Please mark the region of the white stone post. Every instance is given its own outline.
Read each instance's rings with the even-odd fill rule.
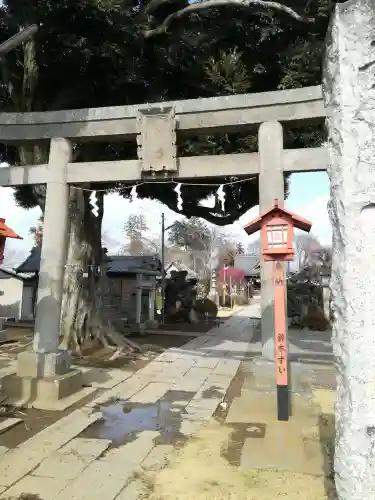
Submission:
[[[330,305],[331,293],[330,289],[329,284],[326,284],[324,280],[322,286],[322,294],[323,310],[325,319],[329,322],[330,322]]]
[[[155,279],[153,276],[152,280],[153,279],[152,287],[149,293],[149,321],[153,322],[155,319],[155,308],[156,292],[156,288]]]
[[[137,274],[136,279],[136,324],[140,325],[141,321],[141,317],[142,301],[142,285],[143,275],[141,274]]]
[[[65,372],[69,366],[69,357],[66,351],[59,351],[62,295],[63,291],[63,280],[66,261],[68,234],[69,187],[66,181],[67,166],[71,159],[72,144],[67,140],[62,138],[51,139],[43,231],[43,236],[40,265],[33,347],[33,353],[26,352],[19,355],[17,372],[19,376],[42,377],[51,377]]]
[[[280,122],[266,122],[261,124],[258,137],[259,147],[260,166],[259,183],[259,203],[260,213],[272,208],[275,199],[278,199],[280,207],[284,206],[284,186],[283,161],[283,130]],[[275,357],[274,334],[274,295],[273,272],[273,262],[264,262],[261,258],[261,325],[262,347],[262,355],[266,359],[274,361]]]
[[[211,273],[211,281],[209,294],[209,298],[218,305],[217,281],[217,273],[215,268],[212,268]]]
[[[351,0],[341,4],[336,4],[329,29],[323,86],[327,115],[330,191],[331,195],[328,208],[333,230],[333,257],[331,281],[333,324],[333,348],[338,372],[337,383],[337,402],[335,408],[336,433],[335,446],[335,481],[339,500],[365,500],[375,498],[375,266],[375,10],[374,0]]]

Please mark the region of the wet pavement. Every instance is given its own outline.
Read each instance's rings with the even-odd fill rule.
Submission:
[[[86,438],[109,439],[114,447],[120,446],[135,439],[138,434],[145,431],[156,431],[160,434],[157,439],[158,443],[163,444],[174,442],[178,442],[182,437],[179,430],[180,424],[180,420],[177,414],[173,416],[171,411],[173,403],[170,401],[159,401],[157,403],[151,404],[146,404],[119,402],[110,405],[101,409],[102,415],[102,419],[83,432],[80,437]]]
[[[120,400],[107,402],[100,406],[95,407],[95,411],[101,411],[101,419],[93,424],[80,434],[80,438],[95,439],[105,439],[111,441],[111,447],[118,447],[132,441],[144,431],[156,431],[159,435],[154,439],[155,445],[168,444],[178,447],[184,444],[187,438],[180,430],[182,420],[187,413],[185,409],[196,393],[187,391],[168,391],[162,398],[152,404],[133,403]],[[217,408],[213,416],[220,423],[232,429],[230,442],[222,451],[222,456],[226,458],[231,465],[239,466],[243,446],[246,439],[252,437],[263,438],[265,433],[265,424],[225,424],[227,414],[233,399],[241,395],[242,387],[248,376],[248,372],[243,362],[233,379],[223,400],[223,404]],[[214,399],[223,395],[215,386],[202,392],[202,396]]]
[[[186,415],[185,407],[191,400],[195,394],[194,392],[182,391],[168,391],[163,397],[154,403],[150,404],[134,403],[127,401],[118,400],[114,402],[109,402],[95,409],[95,411],[100,411],[102,416],[100,420],[96,422],[86,429],[79,437],[93,439],[91,438],[111,440],[112,447],[120,446],[133,440],[141,433],[145,431],[155,431],[159,434],[154,439],[155,445],[164,444],[180,445],[186,440],[186,436],[181,432],[181,423],[184,415]]]
[[[274,417],[270,418],[264,410],[265,421],[253,419],[254,414],[262,415],[261,411],[254,411],[254,401],[248,397],[250,391],[254,391],[260,382],[254,374],[252,370],[253,353],[251,347],[242,362],[236,375],[231,382],[222,405],[217,408],[214,417],[219,423],[230,430],[230,437],[226,445],[221,451],[221,455],[233,466],[240,467],[253,448],[260,446],[267,447],[270,434],[278,424],[275,411]],[[311,428],[314,435],[312,440],[317,440],[313,454],[318,457],[318,465],[313,464],[310,469],[315,471],[325,469],[329,475],[332,450],[332,438],[334,430],[333,408],[332,403],[335,398],[335,370],[333,365],[324,364],[314,366],[306,365],[304,374],[309,391],[313,394],[314,408],[306,408],[306,412],[299,421],[294,421],[292,416],[289,424],[283,422],[285,429],[295,426],[301,428],[301,437],[299,443],[303,446],[311,447]],[[237,405],[242,401],[246,401],[246,405],[242,405],[241,416],[237,412],[233,412],[233,404]],[[304,436],[302,429],[305,425],[308,437]],[[313,417],[315,410],[319,411],[319,416]],[[301,454],[301,462],[306,460],[305,456]],[[319,400],[321,391],[323,394],[322,401]],[[317,427],[310,427],[314,422]],[[328,462],[321,466],[322,461]],[[232,414],[227,417],[232,408]],[[237,418],[231,416],[237,413]],[[310,464],[305,467],[308,471]],[[309,444],[303,444],[307,440]],[[251,447],[250,443],[254,443]]]
[[[16,426],[5,432],[0,434],[0,446],[4,446],[11,449],[18,446],[48,427],[57,422],[64,417],[72,413],[79,408],[94,400],[100,393],[100,391],[96,391],[80,401],[75,405],[64,411],[53,411],[39,410],[31,408],[21,408],[21,409],[4,406],[8,416],[2,419],[0,411],[0,422],[10,417],[14,417],[21,418],[23,421]]]
[[[256,428],[248,423],[244,424],[226,424],[226,419],[231,405],[234,399],[241,396],[242,389],[248,375],[248,372],[244,369],[245,361],[241,363],[241,364],[235,376],[232,380],[225,397],[223,405],[219,406],[213,416],[221,424],[231,429],[230,438],[221,452],[221,456],[227,460],[230,465],[239,467],[241,458],[242,451],[246,438],[255,436],[260,438],[264,437],[265,430],[257,433],[257,432],[262,426]]]
[[[134,373],[143,368],[158,355],[171,347],[180,347],[191,339],[187,337],[152,335],[148,335],[135,339],[142,346],[145,352],[131,356],[123,356],[114,360],[107,359],[114,353],[113,349],[109,350],[104,348],[93,347],[80,358],[74,358],[74,364],[81,367],[99,368],[103,371],[116,368]],[[0,445],[12,449],[19,445],[56,422],[92,401],[103,392],[99,389],[65,411],[50,411],[27,408],[18,409],[6,405],[6,401],[0,403],[0,423],[11,417],[21,418],[22,422],[16,426],[0,434]],[[32,333],[30,329],[10,327],[10,340],[0,345],[0,369],[8,369],[14,366],[18,354],[30,345]],[[151,409],[142,411],[143,419]],[[131,418],[136,418],[133,408]],[[169,434],[164,431],[163,436]]]
[[[50,478],[48,498],[59,500],[105,498],[109,500],[128,498],[127,491],[138,469],[164,465],[165,454],[173,451],[173,446],[191,439],[211,418],[216,409],[221,403],[246,354],[258,315],[258,305],[254,304],[228,320],[221,326],[176,348],[169,349],[150,362],[134,375],[113,381],[98,381],[108,387],[99,397],[49,426],[41,432],[4,455],[0,463],[0,488],[4,488],[1,499],[26,491],[39,495],[46,500],[46,478]]]

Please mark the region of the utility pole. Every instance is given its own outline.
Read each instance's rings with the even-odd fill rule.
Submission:
[[[165,287],[166,283],[165,276],[165,232],[172,228],[174,224],[168,225],[170,226],[165,227],[165,215],[166,214],[162,213],[161,220],[161,253],[162,275],[162,324],[164,324],[165,316]]]
[[[162,213],[161,220],[161,253],[162,275],[162,294],[161,292],[162,300],[162,305],[161,309],[162,317],[162,324],[164,324],[165,316],[165,217],[164,213]]]
[[[215,268],[213,268],[211,272],[211,281],[210,294],[210,298],[218,305],[219,305],[218,302],[217,283],[217,273]]]
[[[226,272],[228,268],[228,264],[226,263],[224,263],[223,270],[223,279],[224,283],[223,284],[223,303],[222,305],[225,309],[226,305],[227,286],[226,279]]]

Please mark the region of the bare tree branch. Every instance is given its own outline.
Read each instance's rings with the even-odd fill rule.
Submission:
[[[265,9],[269,9],[285,13],[299,22],[312,23],[316,20],[299,14],[291,8],[278,2],[266,0],[203,0],[202,2],[194,3],[167,16],[162,23],[156,28],[145,31],[145,37],[149,38],[153,36],[166,33],[172,22],[190,13],[202,10],[230,5],[244,8],[253,7],[259,7]],[[155,10],[161,5],[171,1],[169,0],[151,0],[147,8],[148,12]]]

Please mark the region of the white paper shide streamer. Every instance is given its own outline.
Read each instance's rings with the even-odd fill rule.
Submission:
[[[97,198],[96,191],[92,191],[92,192],[89,199],[90,200],[90,204],[92,207],[91,211],[95,217],[98,217],[99,213],[99,208],[97,204]]]
[[[136,202],[134,201],[138,200],[137,186],[135,185],[134,185],[131,190],[130,194],[131,198],[131,202]]]
[[[222,212],[225,212],[225,209],[226,195],[224,191],[224,186],[222,185],[220,185],[218,189],[216,194],[217,196],[217,198],[221,204],[221,208]]]
[[[182,184],[180,182],[174,189],[177,195],[177,209],[180,211],[182,211],[183,205],[183,201],[181,193],[181,188]]]

